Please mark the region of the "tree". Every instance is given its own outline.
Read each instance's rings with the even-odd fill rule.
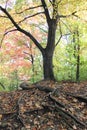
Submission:
[[[36,2],[36,6],[34,7],[26,8],[23,12],[23,9],[20,13],[19,11],[19,14],[23,13],[25,11],[32,9],[43,10],[41,11],[36,13],[30,16],[25,17],[24,19],[19,22],[16,22],[14,17],[9,13],[9,9],[7,8],[8,9],[1,7],[3,6],[0,6],[0,10],[5,13],[6,16],[4,17],[8,16],[6,17],[11,21],[15,28],[14,30],[19,31],[29,37],[41,52],[43,57],[43,69],[44,79],[48,79],[55,80],[53,69],[53,56],[56,45],[58,44],[62,36],[61,28],[60,24],[60,20],[63,18],[67,18],[71,16],[79,17],[75,14],[77,13],[76,8],[77,3],[75,2],[74,2],[73,9],[73,10],[69,8],[69,10],[66,10],[66,13],[62,15],[61,14],[61,7],[62,7],[66,6],[70,4],[70,8],[72,5],[72,3],[73,1],[69,2],[66,1],[68,0],[66,0],[62,2],[62,0],[48,0],[47,2],[44,0],[40,0],[38,3],[37,1],[38,0],[34,1],[35,2]],[[40,15],[40,14],[45,15],[46,21],[47,27],[48,25],[47,32],[48,32],[46,45],[44,48],[40,43],[30,32],[23,28],[20,24],[21,23],[27,19],[35,16]],[[59,24],[59,28],[60,36],[57,42],[55,42],[56,37],[56,33],[57,27]],[[81,7],[82,5],[82,1],[78,0],[79,4],[81,3]],[[20,3],[21,5],[21,2],[24,2],[24,0],[20,1]],[[28,3],[29,4],[27,0],[26,3]],[[19,0],[16,1],[19,2],[19,1]],[[69,13],[68,15],[66,14]],[[39,2],[39,6],[38,4]],[[32,2],[33,4],[33,1]]]
[[[75,43],[74,48],[74,55],[77,61],[76,62],[76,81],[79,81],[80,71],[80,45],[79,41],[80,43],[79,36],[78,28],[77,28],[74,33],[73,38],[73,42]]]

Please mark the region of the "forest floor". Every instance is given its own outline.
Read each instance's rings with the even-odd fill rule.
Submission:
[[[25,89],[27,90],[18,90],[10,92],[0,92],[0,130],[87,130],[87,82],[74,83],[70,82],[61,82],[61,83],[50,81],[40,81],[40,82],[27,86],[29,87]]]

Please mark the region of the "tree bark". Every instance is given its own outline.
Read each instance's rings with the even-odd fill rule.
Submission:
[[[80,50],[79,37],[79,33],[77,29],[77,44],[78,42],[77,47],[77,62],[76,75],[76,81],[79,81],[80,73],[80,53],[79,55]]]
[[[51,19],[50,22],[48,29],[48,34],[47,45],[45,49],[44,50],[44,54],[42,51],[43,59],[43,67],[44,79],[56,80],[55,79],[53,69],[53,56],[55,48],[55,37],[57,25],[56,23],[58,22],[54,19]]]
[[[80,45],[78,43],[78,50],[77,61],[76,74],[76,81],[79,81],[80,71],[80,54],[79,56]]]
[[[55,80],[53,70],[52,55],[51,57],[49,56],[48,55],[48,54],[47,54],[43,56],[43,67],[44,79],[46,79]]]
[[[74,32],[73,39],[74,44],[75,42],[74,49],[74,56],[76,59],[76,80],[78,83],[80,76],[80,53],[79,55],[80,51],[80,47],[79,40],[79,34],[78,29],[77,27],[76,32]]]

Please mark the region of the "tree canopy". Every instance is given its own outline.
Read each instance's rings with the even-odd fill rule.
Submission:
[[[3,12],[0,12],[1,15],[0,16],[1,20],[0,25],[2,29],[1,33],[1,40],[7,35],[10,34],[15,31],[17,32],[18,31],[26,35],[36,46],[41,52],[43,59],[43,71],[44,79],[50,79],[54,80],[55,78],[53,68],[53,58],[55,49],[59,42],[64,42],[61,44],[66,44],[66,41],[64,41],[64,37],[67,37],[67,41],[69,41],[70,37],[73,36],[77,29],[78,27],[79,35],[83,35],[87,25],[86,26],[87,16],[86,18],[87,12],[86,13],[87,8],[87,4],[86,0],[83,1],[81,0],[76,1],[72,0],[47,0],[49,1],[42,0],[36,1],[38,0],[30,0],[32,1],[25,0],[27,1],[21,0],[16,0],[10,1],[12,0],[8,0],[6,1],[1,1],[0,4],[0,10]],[[3,22],[4,24],[3,28],[2,28]]]

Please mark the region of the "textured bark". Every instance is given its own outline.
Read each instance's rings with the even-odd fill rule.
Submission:
[[[44,54],[42,51],[43,59],[43,67],[44,79],[48,79],[55,80],[53,69],[53,55],[55,47],[55,41],[56,27],[57,27],[56,24],[56,20],[53,20],[53,18],[50,22],[48,32],[48,36],[47,45],[45,49],[44,50]]]
[[[79,35],[78,28],[75,33],[74,31],[73,40],[74,44],[75,42],[74,49],[74,56],[76,59],[76,81],[79,81],[80,75],[80,48],[79,39]]]
[[[77,57],[77,61],[76,74],[76,81],[79,81],[80,73],[80,57],[79,53],[80,49],[80,45],[78,43],[77,50],[78,54]]]
[[[53,68],[52,61],[52,57],[46,56],[44,56],[43,59],[43,67],[44,75],[44,79],[49,79],[54,80],[55,78],[54,77]]]

